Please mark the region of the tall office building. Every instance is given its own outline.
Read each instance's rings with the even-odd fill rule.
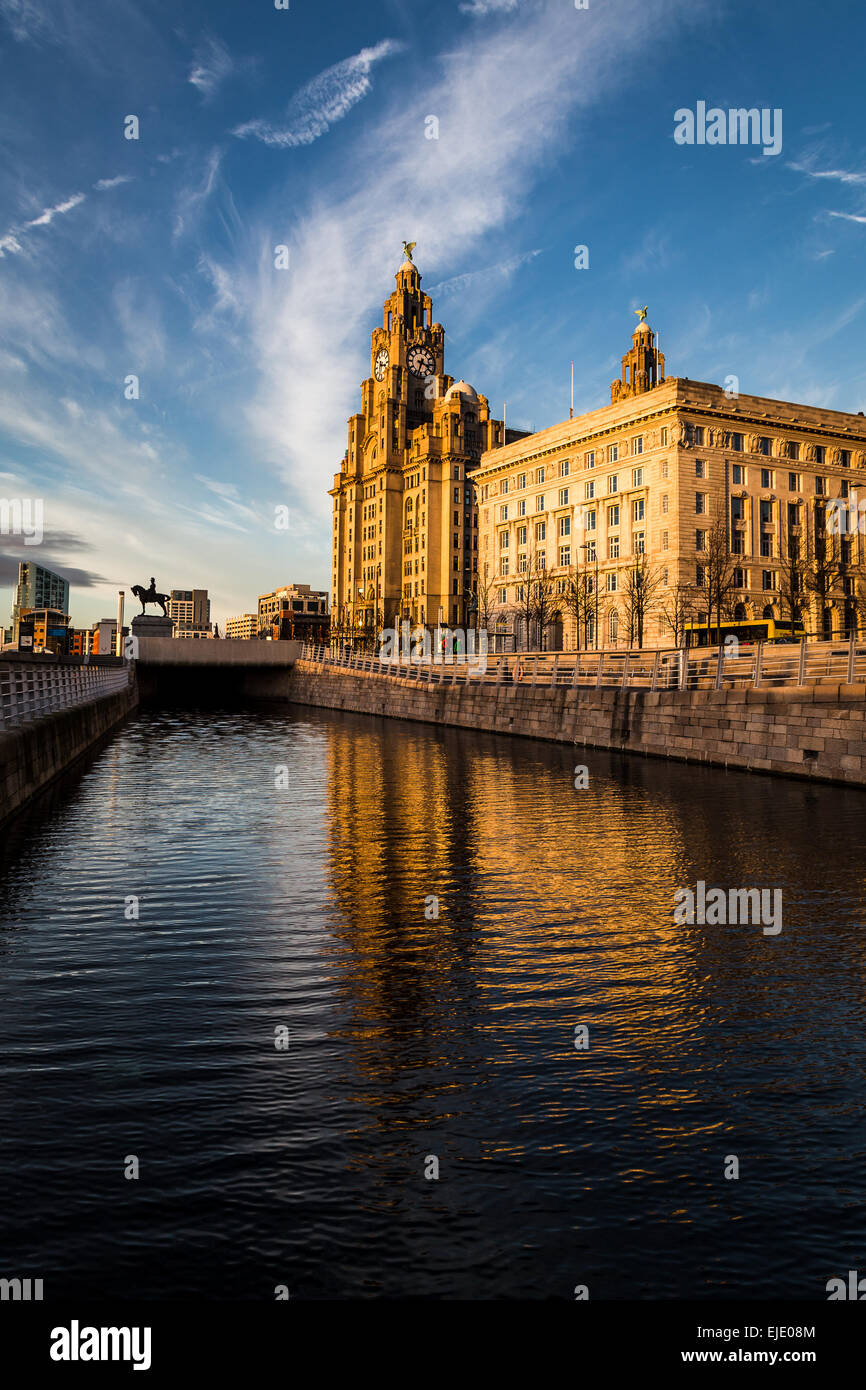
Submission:
[[[12,614],[12,640],[17,642],[19,619],[23,610],[43,610],[50,609],[57,613],[69,615],[69,582],[55,573],[31,561],[21,561],[19,565],[18,580]]]
[[[270,593],[258,596],[258,635],[276,640],[299,640],[316,643],[327,643],[329,630],[328,595],[323,591],[313,591],[308,584],[294,584],[281,587]]]
[[[188,638],[212,638],[212,628],[210,618],[210,603],[207,590],[187,590],[171,589],[168,606],[168,615],[174,623],[174,636]]]

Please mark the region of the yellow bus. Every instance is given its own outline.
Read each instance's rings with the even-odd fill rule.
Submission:
[[[755,620],[723,620],[720,627],[715,623],[708,624],[690,623],[685,625],[685,646],[690,647],[717,646],[724,643],[726,637],[733,636],[741,643],[771,642],[782,643],[798,642],[806,637],[805,629],[799,620],[792,624],[790,619],[769,617]]]

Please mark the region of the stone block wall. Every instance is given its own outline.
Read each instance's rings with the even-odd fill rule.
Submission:
[[[133,685],[114,694],[0,732],[0,826],[28,801],[76,762],[126,717],[138,700],[137,686]]]
[[[442,685],[327,667],[300,660],[288,678],[288,699],[295,703],[550,740],[572,744],[850,784],[866,785],[866,687],[834,683],[812,687],[692,691],[520,685]]]

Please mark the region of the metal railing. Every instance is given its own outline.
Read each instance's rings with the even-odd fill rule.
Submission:
[[[131,679],[129,666],[106,668],[87,665],[77,666],[0,661],[0,728],[5,729],[111,695],[127,687]]]
[[[805,642],[794,644],[752,644],[718,648],[605,650],[599,651],[493,654],[484,657],[455,652],[419,662],[399,656],[384,657],[303,644],[299,660],[354,672],[436,684],[477,684],[587,687],[662,690],[697,690],[810,686],[829,683],[866,684],[866,643],[852,637],[838,642]]]

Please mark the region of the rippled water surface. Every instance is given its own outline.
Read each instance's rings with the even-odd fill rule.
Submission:
[[[269,1298],[280,1283],[296,1297],[568,1298],[584,1283],[593,1298],[823,1297],[827,1278],[864,1265],[864,794],[400,723],[282,707],[278,710],[141,712],[6,845],[0,893],[0,1167],[3,1274],[44,1277],[47,1294]],[[782,888],[784,930],[673,924],[674,891],[699,880],[725,886]],[[588,763],[589,789],[574,789],[575,761]],[[724,1179],[727,1155],[739,1157],[740,1179]],[[589,1050],[575,1049],[575,1027],[589,1026]],[[141,1165],[138,1181],[123,1176],[130,1155]],[[288,1051],[276,1049],[275,1029],[289,1029]]]

